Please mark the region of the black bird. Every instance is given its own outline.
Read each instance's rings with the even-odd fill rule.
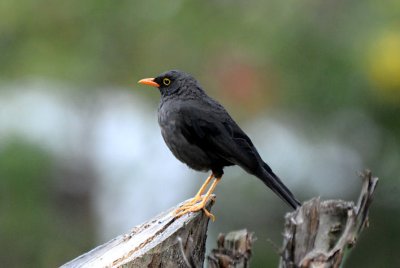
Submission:
[[[157,87],[161,94],[161,98],[158,110],[158,120],[164,141],[177,159],[186,164],[194,170],[212,172],[193,199],[175,211],[176,217],[203,209],[206,215],[214,219],[213,215],[204,208],[207,201],[222,177],[224,166],[238,165],[246,171],[262,180],[268,187],[294,209],[301,205],[289,190],[262,159],[250,139],[231,117],[221,104],[207,95],[195,78],[188,74],[177,70],[172,70],[163,73],[155,78],[142,79],[138,83]],[[204,191],[213,178],[215,179],[207,192],[203,197]]]

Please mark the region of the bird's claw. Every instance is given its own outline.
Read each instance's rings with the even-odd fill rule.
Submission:
[[[203,211],[206,215],[208,217],[214,222],[215,220],[215,216],[211,213],[205,208],[203,208]]]
[[[196,212],[202,210],[208,218],[209,217],[214,223],[216,217],[205,208],[206,201],[205,203],[204,198],[201,198],[204,200],[200,203],[198,205],[196,201],[193,205],[185,204],[174,211],[174,214],[175,218],[178,218],[188,213],[192,212]]]
[[[190,200],[180,206],[177,210],[184,210],[186,208],[196,205],[198,203],[203,201],[204,200],[204,196],[196,196],[194,197]]]

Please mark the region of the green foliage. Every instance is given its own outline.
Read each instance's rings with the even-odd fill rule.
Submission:
[[[27,263],[40,265],[40,254],[46,233],[50,226],[48,204],[49,174],[46,165],[48,165],[49,157],[39,149],[32,146],[27,146],[16,141],[8,143],[2,150],[0,155],[1,199],[0,237],[2,242],[0,246],[3,253],[1,260],[5,266],[10,267],[22,266]],[[10,247],[14,252],[9,252]]]
[[[73,254],[77,255],[83,250],[87,250],[92,243],[91,232],[80,231],[88,228],[77,220],[73,225],[67,223],[74,218],[66,219],[63,211],[58,209],[54,183],[53,172],[54,164],[49,154],[41,148],[17,139],[7,141],[0,148],[0,233],[1,240],[0,247],[0,261],[4,267],[57,267],[62,260],[67,261]]]

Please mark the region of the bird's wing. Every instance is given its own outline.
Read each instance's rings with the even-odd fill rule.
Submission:
[[[249,173],[258,177],[281,198],[294,208],[298,207],[300,204],[290,191],[274,173],[268,165],[263,162],[252,142],[249,137],[245,134],[222,107],[211,107],[208,111],[202,106],[198,107],[194,106],[181,110],[182,114],[181,130],[184,137],[192,144],[197,146],[211,156],[216,156],[226,161],[240,166]]]
[[[193,106],[181,107],[181,127],[182,133],[189,143],[196,145],[210,155],[215,155],[229,162],[240,166],[248,171],[253,170],[259,163],[260,157],[251,140],[240,128],[229,115],[222,106],[214,107],[201,106],[191,105]]]

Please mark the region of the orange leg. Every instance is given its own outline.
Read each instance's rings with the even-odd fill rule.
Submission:
[[[201,202],[199,203],[196,202],[190,205],[184,205],[183,207],[179,208],[175,211],[175,217],[179,217],[190,212],[196,212],[200,210],[203,210],[205,214],[209,217],[214,221],[215,219],[214,215],[209,212],[205,207],[211,195],[215,189],[218,183],[220,182],[221,178],[215,178],[209,189],[203,198],[201,198]],[[208,184],[209,182],[213,176],[212,174],[206,181]],[[202,186],[200,190],[204,191],[205,187],[202,190]]]
[[[199,190],[193,198],[189,201],[182,205],[181,206],[177,211],[179,210],[183,210],[184,208],[192,206],[197,203],[203,200],[203,194],[208,185],[214,177],[213,173],[210,174],[210,175],[203,184]]]

